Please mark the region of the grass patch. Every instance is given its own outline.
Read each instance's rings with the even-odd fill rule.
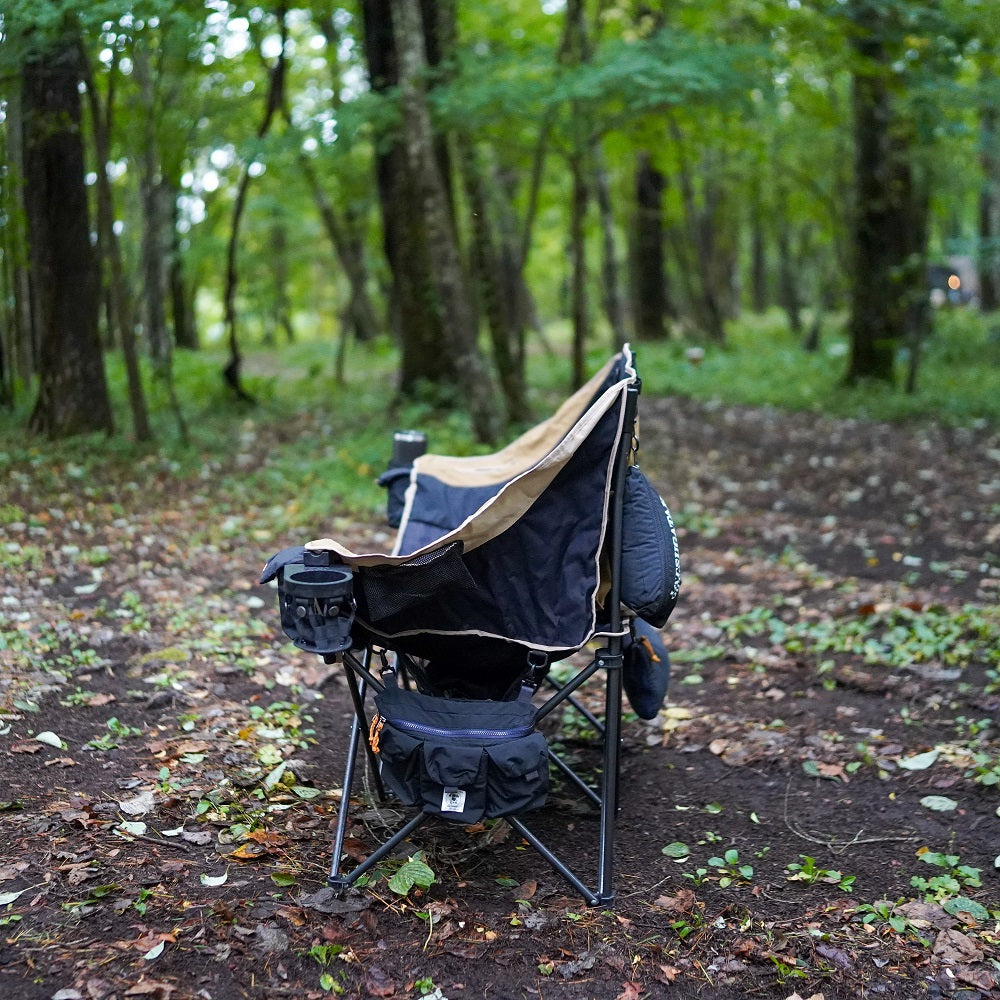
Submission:
[[[383,496],[373,481],[386,465],[393,428],[416,427],[427,432],[434,452],[460,455],[486,450],[473,441],[468,418],[449,388],[429,387],[402,401],[395,390],[399,354],[386,337],[373,344],[350,346],[344,380],[336,378],[336,348],[331,342],[312,341],[269,350],[246,350],[244,385],[260,404],[252,408],[235,400],[220,376],[227,357],[221,350],[176,351],[173,381],[190,439],[183,445],[164,381],[144,361],[144,382],[156,441],[140,444],[131,438],[124,369],[119,354],[108,355],[107,370],[118,430],[114,436],[90,435],[55,443],[27,437],[24,431],[34,392],[22,391],[16,408],[0,413],[0,461],[36,493],[58,497],[72,484],[74,497],[116,503],[100,489],[109,479],[126,488],[122,496],[162,487],[163,478],[212,481],[214,488],[254,507],[281,506],[274,522],[329,523],[331,513],[365,517],[381,508]],[[919,388],[912,396],[888,386],[843,387],[847,348],[841,322],[829,321],[819,352],[807,355],[788,331],[782,313],[748,316],[732,326],[726,348],[707,347],[701,364],[692,363],[681,340],[637,345],[646,392],[802,410],[839,416],[884,420],[927,419],[953,424],[1000,425],[1000,341],[992,325],[997,320],[964,309],[938,313],[935,335],[926,348]],[[505,434],[507,440],[554,409],[570,391],[569,326],[562,322],[547,329],[545,345],[533,340],[528,373],[532,414]],[[587,358],[593,372],[609,357],[609,337],[594,337]],[[269,445],[263,463],[253,441],[266,430]],[[21,518],[10,506],[0,509],[0,521]],[[240,464],[239,455],[256,451],[256,459]]]
[[[909,356],[900,350],[897,367],[898,386],[871,384],[849,387],[842,385],[849,349],[842,318],[827,321],[819,351],[807,354],[789,331],[781,313],[748,316],[730,325],[726,347],[707,346],[700,364],[687,360],[685,343],[673,340],[663,344],[642,344],[639,348],[640,369],[648,392],[828,414],[832,416],[889,421],[928,419],[955,426],[981,422],[996,426],[1000,421],[1000,318],[964,310],[946,310],[935,315],[935,332],[925,347],[916,392],[908,394],[901,389]]]

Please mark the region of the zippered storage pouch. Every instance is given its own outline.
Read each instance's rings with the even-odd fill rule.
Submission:
[[[534,729],[535,709],[528,699],[509,702],[445,699],[398,687],[390,680],[385,689],[377,694],[369,738],[373,750],[379,757],[384,784],[400,801],[457,822],[470,823],[539,807],[545,803],[548,787],[548,749],[544,736]]]

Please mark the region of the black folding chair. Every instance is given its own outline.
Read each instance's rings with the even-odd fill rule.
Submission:
[[[546,420],[494,455],[457,458],[425,454],[388,471],[389,509],[400,521],[392,554],[357,554],[329,537],[277,553],[264,569],[262,582],[277,577],[282,626],[298,647],[342,663],[354,708],[329,883],[341,889],[358,882],[433,816],[466,824],[501,817],[593,906],[613,902],[613,857],[619,787],[623,676],[634,708],[648,719],[662,705],[669,662],[655,630],[637,618],[642,613],[662,626],[678,594],[676,538],[668,511],[634,467],[640,382],[628,346]],[[594,874],[586,880],[526,824],[522,814],[545,805],[551,764],[600,813]],[[342,871],[352,791],[363,746],[379,800],[394,799],[418,811],[354,869]],[[602,755],[598,782],[588,781],[549,746],[538,725],[552,712],[570,705],[592,724]],[[554,684],[550,668],[597,640],[603,643],[586,664]],[[584,683],[604,677],[603,719],[577,697]],[[658,582],[649,601],[650,566]]]

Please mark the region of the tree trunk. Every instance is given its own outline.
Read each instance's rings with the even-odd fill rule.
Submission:
[[[570,171],[572,179],[572,194],[570,224],[570,249],[571,271],[570,292],[572,327],[572,388],[582,385],[586,378],[586,344],[589,333],[589,319],[586,282],[587,274],[585,232],[586,213],[589,194],[582,155],[578,153],[570,156]]]
[[[591,146],[595,192],[601,226],[603,256],[602,268],[603,301],[611,332],[611,348],[616,352],[628,339],[624,306],[619,275],[618,253],[608,174],[602,147],[596,140]]]
[[[796,265],[796,256],[793,247],[793,234],[791,225],[787,219],[782,218],[777,221],[778,237],[777,241],[778,253],[778,288],[781,307],[786,314],[791,332],[797,339],[802,333],[802,304],[799,288],[800,279]]]
[[[492,214],[484,182],[471,140],[463,133],[456,137],[461,173],[469,204],[472,232],[470,251],[490,333],[494,360],[509,422],[523,420],[527,412],[527,402],[521,354],[518,343],[518,330],[515,300],[504,294],[502,268],[491,218]]]
[[[678,179],[684,213],[686,234],[693,251],[693,258],[686,269],[686,279],[689,284],[691,305],[698,325],[711,340],[721,345],[725,342],[725,311],[718,279],[725,279],[724,268],[720,267],[718,258],[717,207],[716,200],[722,196],[709,171],[703,168],[702,191],[700,204],[695,187],[695,177],[687,160],[683,137],[675,120],[670,118],[669,128],[680,155],[679,160]]]
[[[633,311],[637,340],[661,340],[667,336],[667,320],[670,312],[664,250],[663,197],[666,186],[665,176],[653,165],[650,153],[643,151],[638,154],[635,177],[636,193],[636,214],[633,233],[632,262]]]
[[[343,311],[343,322],[348,325],[357,341],[368,342],[378,336],[383,327],[383,322],[368,290],[370,276],[366,253],[366,242],[364,230],[365,214],[346,206],[342,215],[337,213],[333,203],[320,183],[311,161],[302,152],[300,160],[322,220],[350,287],[350,296],[347,308]],[[332,93],[331,104],[335,113],[339,115],[342,104],[343,69],[339,64],[338,54],[342,40],[342,34],[331,11],[327,11],[313,15],[326,41]],[[347,137],[340,137],[339,142],[348,142]],[[345,352],[341,349],[339,357],[343,358]]]
[[[373,340],[381,330],[381,322],[368,291],[368,272],[364,256],[363,245],[351,237],[348,224],[337,212],[321,183],[312,162],[303,151],[299,156],[299,163],[311,192],[325,230],[348,281],[350,292],[350,300],[344,316],[353,328],[355,336],[361,342]]]
[[[749,222],[751,231],[750,238],[750,288],[752,308],[754,312],[759,314],[766,311],[770,303],[768,285],[766,243],[764,219],[764,210],[761,204],[759,184],[755,184]]]
[[[7,106],[7,128],[0,130],[0,163],[8,163],[8,169],[0,171],[0,212],[5,222],[0,228],[0,357],[0,406],[11,407],[15,404],[18,383],[29,379],[34,367],[35,350],[28,289],[28,263],[26,257],[23,187],[20,181],[20,169],[22,164],[20,95],[14,87]]]
[[[197,351],[200,347],[200,342],[194,307],[194,291],[185,274],[181,234],[178,224],[180,183],[178,178],[171,176],[168,181],[169,245],[167,283],[170,302],[170,312],[173,325],[173,342],[176,347],[186,350]]]
[[[888,74],[890,61],[885,42],[890,16],[875,0],[855,0],[852,10],[856,32],[852,41],[860,61],[852,82],[852,100],[855,147],[855,257],[849,330],[851,343],[850,363],[845,378],[849,385],[865,379],[893,382],[895,352],[906,335],[908,302],[914,271],[912,254],[919,240],[915,232],[919,210],[915,205],[912,172],[908,159],[909,143],[898,138],[902,128],[895,118]]]
[[[980,110],[980,158],[983,179],[979,199],[979,256],[980,306],[983,311],[1000,310],[1000,115],[995,104],[986,100]],[[995,92],[998,78],[991,67],[984,67],[981,74],[981,86],[986,93]]]
[[[34,302],[41,333],[40,386],[28,427],[54,439],[92,431],[112,432],[113,424],[98,329],[99,311],[99,275],[90,236],[81,125],[80,85],[82,78],[78,40],[66,35],[38,57],[32,57],[24,64],[22,100],[25,194]]]
[[[446,333],[441,325],[438,311],[431,307],[431,278],[427,234],[421,220],[420,207],[414,179],[410,172],[404,145],[393,132],[376,137],[375,169],[383,229],[383,250],[393,278],[389,294],[389,318],[401,352],[399,389],[405,394],[417,389],[422,383],[454,385],[458,368],[446,348]],[[364,44],[372,89],[378,93],[390,92],[399,84],[398,57],[391,0],[363,0]]]
[[[148,110],[143,119],[143,137],[139,160],[139,192],[143,225],[141,237],[140,263],[142,278],[142,326],[147,347],[155,365],[162,370],[171,357],[165,310],[166,292],[166,261],[164,201],[161,189],[162,171],[155,115]],[[148,52],[144,46],[136,45],[133,56],[134,73],[138,82],[143,108],[152,109],[156,104],[155,86]]]
[[[96,167],[98,254],[103,261],[107,283],[109,329],[107,338],[109,343],[120,347],[125,366],[129,402],[134,435],[137,441],[148,441],[153,439],[142,381],[140,365],[136,348],[134,316],[124,277],[120,247],[114,228],[114,208],[112,188],[106,168],[111,159],[110,143],[115,75],[117,71],[117,51],[110,69],[107,99],[103,108],[85,49],[81,48],[80,60],[85,74],[86,92],[90,110]]]
[[[427,59],[420,13],[414,0],[391,0],[390,5],[398,64],[402,120],[402,142],[419,226],[424,234],[428,282],[420,291],[430,295],[403,301],[404,309],[421,309],[432,313],[454,363],[457,386],[469,412],[477,439],[491,442],[498,432],[494,389],[485,362],[478,348],[476,319],[467,291],[459,255],[447,189],[440,172],[440,165],[424,87]]]

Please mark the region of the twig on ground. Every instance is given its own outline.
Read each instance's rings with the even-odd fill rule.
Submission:
[[[788,812],[788,800],[791,783],[790,777],[786,788],[784,806],[784,822],[786,827],[793,835],[812,843],[827,847],[833,853],[839,856],[845,853],[850,847],[865,844],[892,842],[905,842],[917,839],[915,834],[888,835],[869,837],[862,837],[865,828],[861,829],[849,839],[838,839],[835,835],[817,836],[810,834],[799,828],[790,820]]]

